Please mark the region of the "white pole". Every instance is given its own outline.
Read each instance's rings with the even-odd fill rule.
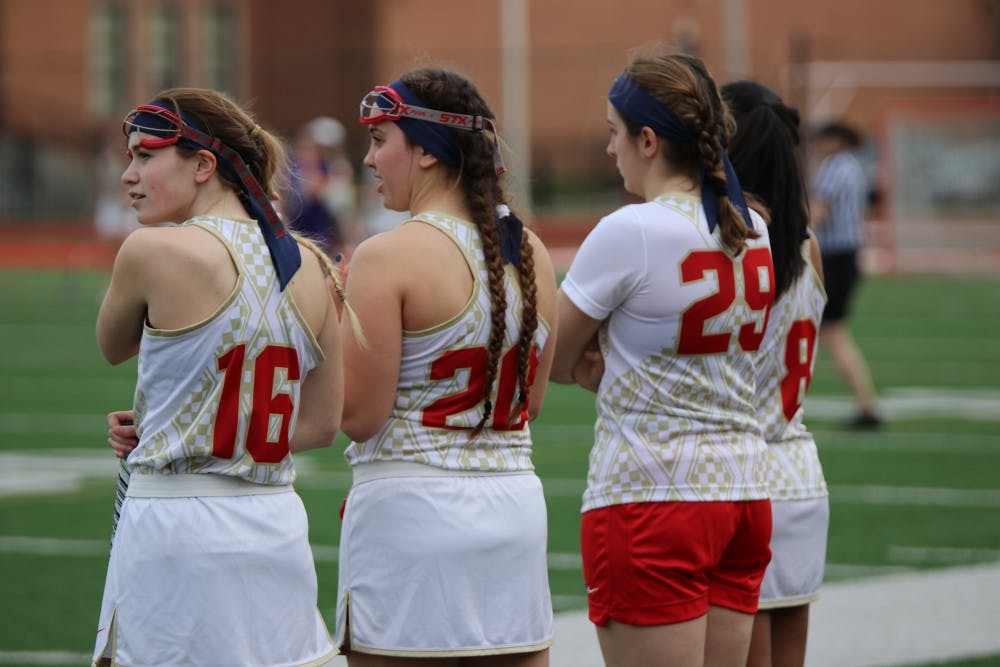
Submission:
[[[499,132],[509,148],[505,156],[508,169],[508,188],[513,206],[527,216],[532,209],[531,194],[529,185],[531,168],[530,143],[530,116],[529,27],[528,0],[500,0],[500,76],[502,105]]]
[[[723,30],[725,49],[725,79],[722,83],[747,77],[750,71],[750,60],[748,30],[747,0],[723,0],[722,6],[723,22]]]

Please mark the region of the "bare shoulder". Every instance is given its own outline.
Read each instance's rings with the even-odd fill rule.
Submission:
[[[130,233],[121,244],[117,256],[116,263],[130,266],[136,271],[142,273],[153,273],[163,266],[174,267],[178,259],[194,253],[197,247],[193,239],[181,227],[141,227]]]
[[[536,265],[540,258],[547,266],[551,266],[551,259],[547,248],[535,232],[525,227],[525,231],[528,239],[532,246],[533,252],[536,259]]]

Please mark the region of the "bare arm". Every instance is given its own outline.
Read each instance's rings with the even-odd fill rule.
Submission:
[[[327,301],[326,314],[321,328],[316,338],[326,358],[307,375],[302,384],[299,413],[290,447],[293,452],[327,446],[332,443],[340,427],[344,398],[344,387],[341,332],[336,309],[323,282],[322,288],[317,288],[317,298],[322,297]]]
[[[402,341],[402,291],[395,278],[399,272],[389,235],[378,235],[360,244],[352,257],[349,280],[347,286],[347,297],[358,317],[367,345],[361,346],[351,327],[345,327],[343,340],[345,396],[342,429],[353,441],[364,441],[373,436],[389,416],[396,394],[401,359]]]
[[[543,404],[559,335],[558,329],[557,290],[555,272],[548,251],[535,234],[529,231],[528,237],[533,249],[536,286],[537,312],[550,326],[549,336],[544,347],[540,351],[537,368],[528,400],[528,421],[536,419],[539,415]]]
[[[100,309],[97,322],[97,341],[102,353],[111,364],[116,365],[129,359],[138,353],[148,303],[146,266],[156,252],[151,242],[149,229],[140,229],[130,235],[123,243],[116,257],[111,282]]]
[[[821,256],[821,250],[815,234],[810,233],[809,237],[810,255],[810,263],[813,269],[819,278],[821,283],[825,283],[825,280]]]
[[[588,390],[595,391],[603,371],[603,359],[595,348],[595,338],[601,322],[590,317],[577,308],[561,289],[558,295],[559,328],[560,334],[557,341],[552,372],[552,380],[559,383],[577,383]]]
[[[817,229],[826,223],[830,214],[830,206],[828,201],[815,194],[813,198],[810,202],[810,225]]]

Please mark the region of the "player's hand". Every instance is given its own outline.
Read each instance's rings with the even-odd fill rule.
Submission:
[[[596,393],[599,386],[605,370],[603,354],[600,349],[597,334],[595,335],[583,350],[580,357],[574,366],[571,375],[574,381],[583,388]]]
[[[134,411],[113,411],[108,414],[107,419],[109,428],[108,433],[108,443],[117,458],[126,458],[138,443],[136,428],[133,423]]]

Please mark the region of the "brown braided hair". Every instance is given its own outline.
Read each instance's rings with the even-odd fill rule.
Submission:
[[[500,250],[500,238],[497,206],[506,203],[506,197],[494,164],[495,143],[490,133],[449,130],[461,154],[461,164],[456,168],[456,179],[472,221],[479,230],[487,269],[491,306],[491,327],[487,350],[487,371],[484,399],[484,413],[470,435],[475,438],[483,429],[492,415],[493,407],[491,397],[499,369],[506,329],[507,300],[504,281],[505,269]],[[427,67],[408,71],[400,77],[404,84],[430,108],[496,118],[473,83],[457,73],[439,68]],[[531,354],[538,325],[533,250],[526,231],[522,232],[519,277],[523,305],[519,335],[518,396],[506,423],[513,423],[528,400]]]
[[[697,138],[693,141],[679,142],[667,140],[663,150],[664,157],[673,169],[685,174],[695,182],[699,182],[701,171],[705,172],[703,187],[712,188],[719,196],[718,224],[723,245],[736,256],[746,247],[748,239],[758,238],[760,234],[747,226],[738,210],[726,195],[726,180],[722,157],[736,129],[735,123],[728,109],[723,103],[715,83],[703,62],[696,57],[677,54],[665,55],[644,55],[636,57],[626,69],[630,78],[645,91],[677,116],[688,130]],[[638,136],[641,126],[625,121],[630,136]]]

